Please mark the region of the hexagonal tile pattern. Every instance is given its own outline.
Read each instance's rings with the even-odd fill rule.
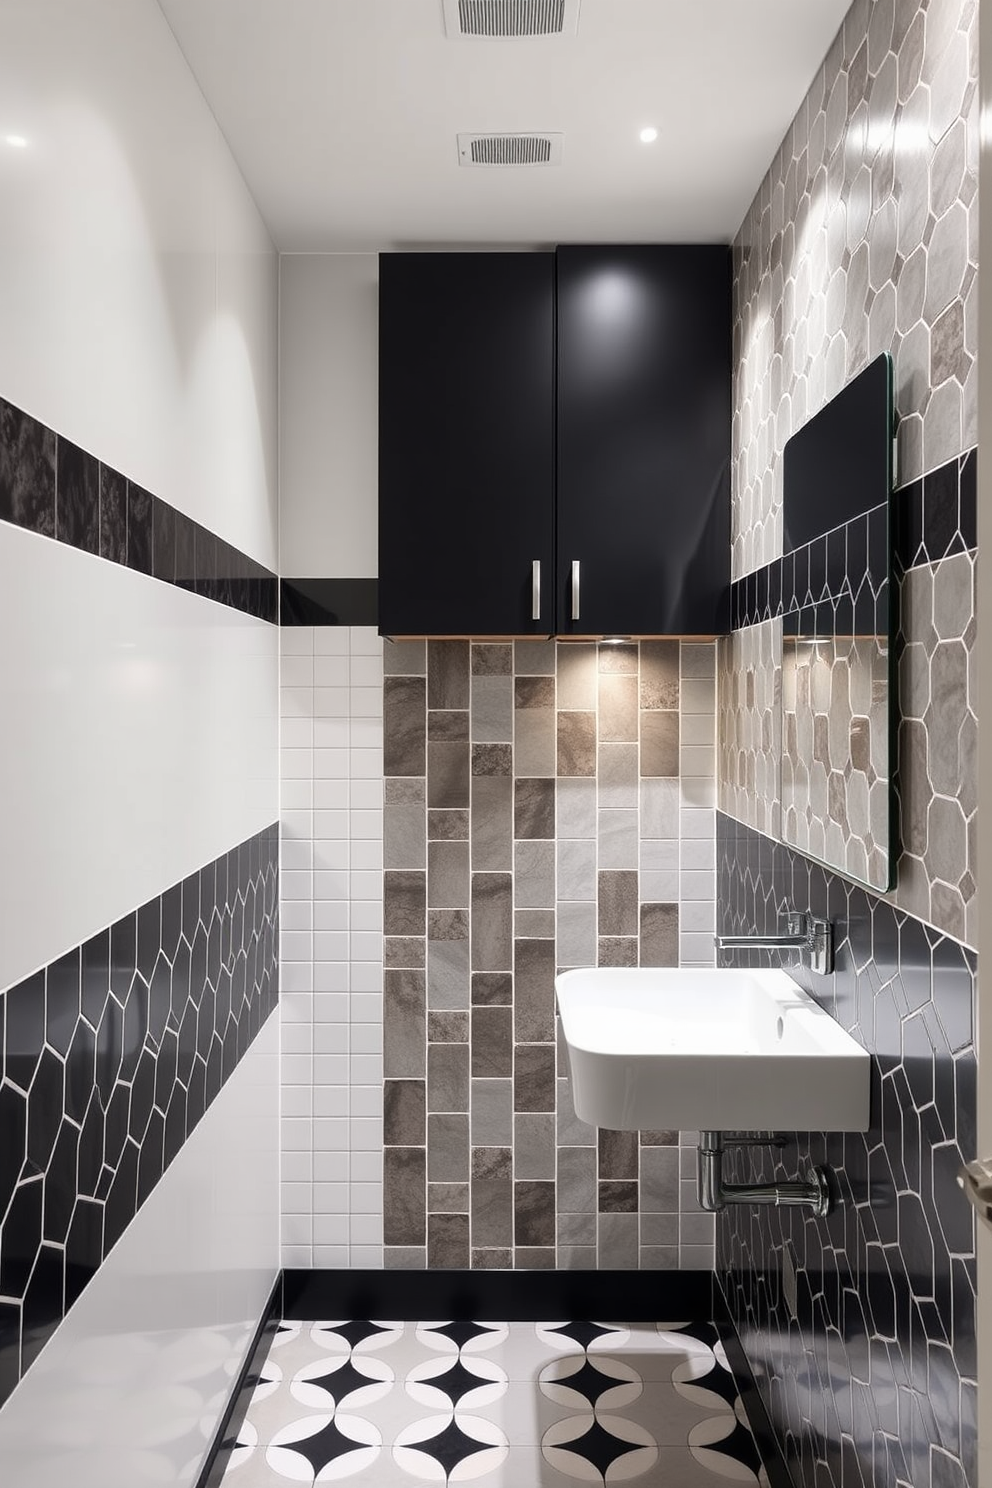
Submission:
[[[0,996],[3,1059],[0,1084],[0,1405],[10,1393],[190,1134],[278,1002],[278,824],[274,824]]]
[[[753,201],[734,243],[736,373],[732,504],[733,574],[742,577],[781,553],[782,451],[789,436],[880,351],[894,355],[901,480],[915,480],[974,445],[977,437],[977,6],[973,0],[909,0],[904,4],[855,2]]]
[[[913,1484],[915,1488],[976,1482],[976,1269],[973,1213],[955,1181],[960,1165],[976,1151],[977,1078],[973,1033],[975,954],[884,901],[721,813],[717,817],[719,931],[774,932],[786,907],[807,908],[834,921],[837,938],[837,969],[829,980],[790,966],[793,974],[872,1055],[871,1129],[863,1134],[789,1134],[786,1148],[734,1158],[733,1181],[782,1181],[811,1164],[828,1163],[837,1175],[841,1202],[825,1221],[789,1209],[728,1209],[717,1224],[717,1271],[795,1483]]]
[[[780,834],[780,789],[782,725],[781,702],[783,637],[780,617],[733,632],[718,641],[717,692],[718,728],[718,808],[775,838]]]

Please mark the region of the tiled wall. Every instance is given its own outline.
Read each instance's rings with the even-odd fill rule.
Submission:
[[[697,1212],[693,1183],[681,1183],[679,1133],[597,1133],[574,1117],[563,1050],[556,1048],[554,974],[568,966],[712,964],[713,898],[714,647],[653,641],[622,645],[437,641],[388,645],[385,652],[385,1264],[412,1267],[691,1267],[711,1264],[712,1219]],[[685,1170],[694,1171],[686,1137]]]
[[[962,1162],[974,1155],[976,1136],[976,1067],[972,1025],[976,958],[972,952],[888,904],[721,813],[718,819],[718,885],[722,932],[773,931],[786,906],[808,907],[835,923],[838,967],[829,980],[792,967],[792,974],[873,1054],[871,1127],[866,1134],[797,1133],[781,1153],[734,1158],[733,1182],[792,1178],[812,1164],[828,1163],[837,1175],[841,1203],[825,1221],[789,1209],[729,1209],[718,1226],[718,1272],[797,1487],[856,1484],[933,1488],[976,1484],[976,1275],[974,1215],[955,1178]]]
[[[568,643],[382,642],[371,628],[285,626],[282,631],[283,895],[282,937],[284,1260],[288,1265],[708,1267],[712,1262],[713,1219],[697,1212],[693,1133],[598,1134],[573,1117],[563,1053],[556,1048],[553,982],[555,969],[584,964],[712,964],[714,913],[714,646],[655,641],[615,647]]]
[[[840,945],[836,975],[805,981],[873,1055],[872,1127],[866,1138],[801,1133],[784,1151],[778,1176],[793,1176],[808,1159],[836,1167],[844,1201],[827,1221],[785,1213],[730,1211],[717,1225],[717,1271],[798,1486],[966,1484],[975,1481],[975,1269],[972,1219],[953,1177],[975,1143],[974,956],[975,909],[975,707],[973,683],[975,516],[977,137],[976,54],[978,7],[969,0],[896,5],[856,1],[768,173],[735,243],[734,634],[720,643],[719,920],[723,930],[772,930],[784,908],[811,909],[834,920]],[[881,351],[893,355],[899,454],[894,519],[900,625],[896,648],[901,712],[896,776],[902,841],[895,892],[878,898],[773,841],[780,829],[781,612],[787,560],[781,560],[781,453],[787,437]]]
[[[281,632],[282,903],[282,1235],[285,1266],[382,1267],[383,1072],[382,1067],[382,839],[383,833],[382,642],[373,627],[282,627]]]
[[[121,1235],[237,1065],[277,1003],[278,845],[275,825],[248,840],[0,996],[3,1059],[0,1111],[0,1405],[12,1390]]]

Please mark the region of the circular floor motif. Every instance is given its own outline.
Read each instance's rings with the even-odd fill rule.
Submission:
[[[359,1410],[385,1397],[392,1388],[395,1378],[394,1372],[384,1360],[372,1354],[321,1359],[299,1370],[290,1384],[290,1392],[294,1399],[313,1410],[332,1411],[343,1408],[349,1411]]]
[[[645,1428],[624,1418],[611,1415],[596,1416],[586,1413],[557,1423],[546,1432],[542,1441],[542,1452],[549,1465],[568,1477],[582,1481],[608,1484],[633,1480],[652,1470],[659,1459],[658,1446]]]
[[[761,1462],[753,1437],[735,1416],[726,1415],[698,1423],[690,1432],[688,1442],[693,1457],[715,1475],[734,1482],[748,1484],[758,1484]]]
[[[235,1444],[231,1450],[228,1460],[226,1472],[230,1473],[235,1471],[252,1457],[258,1444],[258,1435],[256,1429],[249,1421],[245,1420],[240,1427]]]
[[[508,1325],[467,1321],[449,1321],[417,1324],[416,1334],[417,1340],[440,1352],[455,1354],[460,1351],[475,1354],[494,1347],[509,1337]]]
[[[448,1357],[430,1359],[414,1367],[406,1376],[405,1390],[413,1400],[427,1408],[449,1412],[456,1407],[470,1410],[491,1404],[507,1393],[508,1379],[506,1372],[483,1355],[475,1355],[464,1358],[461,1354],[452,1360]]]
[[[672,1371],[672,1382],[679,1394],[692,1403],[706,1409],[728,1412],[735,1409],[739,1394],[736,1383],[732,1375],[718,1366],[713,1356],[700,1354],[681,1361]]]
[[[626,1362],[607,1356],[590,1357],[570,1355],[545,1365],[539,1375],[539,1386],[543,1394],[553,1402],[568,1408],[583,1411],[603,1409],[618,1410],[632,1403],[642,1393],[643,1383],[638,1373]]]
[[[537,1325],[537,1337],[554,1347],[574,1351],[576,1346],[585,1350],[593,1346],[621,1346],[630,1340],[629,1330],[624,1325],[576,1320],[557,1324],[550,1323]]]
[[[400,1468],[423,1481],[456,1483],[472,1481],[493,1472],[507,1459],[509,1448],[506,1436],[494,1422],[471,1415],[460,1415],[456,1421],[453,1410],[448,1416],[440,1416],[414,1423],[399,1434],[393,1449],[394,1460]]]
[[[381,1432],[365,1418],[340,1414],[332,1416],[324,1414],[301,1419],[276,1434],[266,1451],[266,1464],[280,1476],[294,1482],[321,1483],[351,1476],[368,1467],[379,1455],[382,1443]]]
[[[283,1379],[283,1372],[280,1366],[268,1357],[259,1371],[258,1381],[251,1397],[251,1406],[257,1405],[277,1390]]]
[[[393,1344],[403,1336],[404,1324],[400,1322],[343,1321],[322,1321],[314,1324],[310,1332],[311,1340],[329,1353],[368,1353]]]

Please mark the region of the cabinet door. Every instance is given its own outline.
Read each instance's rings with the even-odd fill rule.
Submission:
[[[554,352],[554,256],[550,253],[413,253],[380,255],[379,488],[379,630],[386,635],[548,634],[553,630]],[[534,562],[540,563],[540,603],[536,603]]]
[[[558,484],[557,507],[558,628],[560,634],[711,634],[727,628],[730,544],[729,517],[731,285],[729,248],[714,245],[616,246],[560,247],[557,253],[558,355]]]

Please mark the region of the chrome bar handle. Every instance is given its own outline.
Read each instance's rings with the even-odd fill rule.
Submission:
[[[571,566],[571,619],[577,621],[580,617],[580,560],[573,560]]]
[[[536,621],[540,620],[541,598],[541,560],[532,560],[532,620]]]

